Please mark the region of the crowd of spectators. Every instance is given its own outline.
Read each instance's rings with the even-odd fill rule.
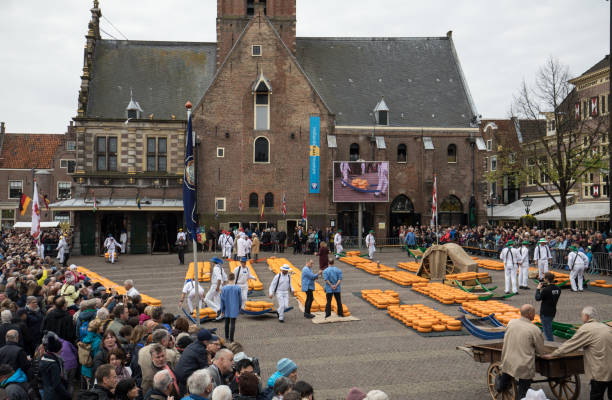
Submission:
[[[200,329],[186,318],[169,313],[163,307],[144,304],[131,279],[123,283],[128,293],[120,295],[112,288],[106,288],[81,274],[76,266],[63,267],[50,257],[40,258],[29,233],[3,232],[0,245],[0,397],[12,400],[39,399],[49,400],[88,399],[153,399],[160,400],[183,399],[202,400],[314,399],[314,389],[309,383],[298,379],[298,365],[289,358],[279,359],[275,372],[266,380],[262,378],[258,357],[248,356],[240,342],[229,343],[217,336],[215,330]],[[384,400],[388,398],[384,393],[376,390],[366,393],[353,387],[346,399]]]
[[[516,242],[529,241],[533,249],[540,239],[545,239],[553,255],[553,266],[563,267],[570,246],[574,246],[581,252],[585,253],[593,263],[593,271],[609,276],[612,272],[612,239],[607,233],[589,229],[542,229],[517,226],[507,226],[503,227],[480,225],[475,227],[461,226],[453,226],[439,229],[437,233],[431,226],[402,226],[397,229],[397,233],[400,243],[409,247],[429,247],[437,241],[441,243],[453,242],[469,249],[480,249],[492,256],[491,252],[500,252],[509,240]]]

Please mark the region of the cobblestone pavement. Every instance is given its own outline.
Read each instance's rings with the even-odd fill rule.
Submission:
[[[287,356],[298,364],[298,379],[306,380],[314,386],[317,399],[344,399],[351,386],[358,386],[364,390],[381,389],[395,399],[489,399],[485,378],[488,365],[475,362],[464,353],[456,350],[456,346],[481,341],[471,336],[451,336],[427,338],[420,336],[351,293],[365,289],[392,289],[398,291],[402,302],[424,304],[451,315],[458,315],[457,306],[447,306],[343,263],[336,263],[343,271],[342,300],[360,321],[317,325],[303,318],[294,298],[289,301],[296,308],[286,314],[286,324],[279,324],[274,317],[242,317],[237,320],[236,340],[244,344],[247,354],[260,358],[262,374],[265,379],[274,371],[277,360]],[[87,267],[120,284],[127,278],[134,279],[136,287],[142,292],[161,299],[167,310],[176,312],[187,266],[178,265],[177,255],[125,255],[114,265],[105,263],[102,257],[73,257],[71,262]],[[612,297],[592,292],[574,293],[564,290],[559,302],[557,321],[579,323],[581,307],[596,304],[603,319],[612,319]],[[406,254],[397,250],[386,250],[376,254],[375,259],[389,266],[396,266],[397,262],[408,260]],[[533,284],[532,288],[506,301],[518,307],[525,302],[535,304]],[[273,277],[266,263],[257,263],[255,268],[266,290]],[[311,256],[293,255],[290,251],[282,254],[298,268]],[[493,278],[493,283],[503,289],[503,272],[489,271]],[[584,380],[580,399],[588,398],[589,386]],[[199,253],[199,260],[208,260],[214,253]],[[211,322],[206,327],[218,327],[222,334],[223,324]],[[542,387],[551,396],[548,384],[535,384],[536,389]],[[186,262],[192,261],[192,256],[186,254]],[[264,252],[263,257],[273,255]]]

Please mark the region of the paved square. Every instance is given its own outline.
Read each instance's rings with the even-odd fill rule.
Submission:
[[[398,292],[403,303],[421,303],[450,315],[458,315],[457,306],[447,306],[383,279],[340,262],[338,266],[343,270],[342,300],[360,321],[315,325],[303,317],[296,300],[289,299],[294,310],[286,314],[286,324],[281,324],[273,317],[239,317],[236,328],[236,340],[244,344],[247,354],[260,359],[264,380],[273,372],[278,359],[288,356],[298,364],[298,378],[313,384],[316,399],[344,399],[351,386],[358,386],[364,390],[381,389],[395,399],[489,399],[485,378],[488,365],[475,362],[464,353],[456,350],[456,346],[481,341],[471,336],[422,337],[388,316],[384,310],[378,310],[351,293],[365,289],[392,289]],[[133,279],[139,291],[161,299],[165,308],[171,312],[178,312],[178,303],[187,266],[178,265],[177,256],[173,255],[125,255],[114,265],[105,263],[102,257],[74,257],[70,261],[88,268],[120,284],[126,279]],[[582,306],[595,305],[603,319],[612,319],[612,297],[592,292],[574,293],[564,289],[559,301],[556,321],[578,323]],[[397,250],[385,250],[376,254],[376,260],[393,267],[399,262],[408,260],[406,254]],[[534,284],[530,283],[532,289],[505,301],[515,307],[525,303],[535,304]],[[254,264],[256,271],[264,285],[266,293],[273,276],[265,263]],[[294,255],[289,251],[275,256],[285,256],[299,269],[310,256]],[[490,271],[494,284],[503,287],[503,272]],[[588,383],[583,380],[581,399],[587,399],[589,391]],[[198,253],[199,261],[208,261],[213,253]],[[223,334],[223,323],[209,322],[205,327],[218,327]],[[537,384],[536,388],[543,387],[550,398],[548,384]],[[192,261],[191,254],[186,255],[186,262]],[[262,257],[271,256],[273,253],[262,253]],[[314,270],[319,270],[316,257]],[[203,283],[206,290],[209,284]]]

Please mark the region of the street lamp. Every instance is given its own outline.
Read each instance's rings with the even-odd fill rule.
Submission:
[[[523,205],[524,203],[526,215],[529,215],[530,207],[533,201],[533,199],[529,197],[526,197],[522,199]]]
[[[493,225],[493,211],[496,204],[496,196],[494,193],[490,193],[490,198],[486,200],[487,205],[490,209],[490,224]]]

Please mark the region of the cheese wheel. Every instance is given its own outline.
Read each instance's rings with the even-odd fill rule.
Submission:
[[[440,332],[446,330],[446,326],[441,324],[434,324],[436,325],[432,325],[432,327],[433,331]]]
[[[432,331],[432,329],[430,326],[429,328],[417,327],[417,329],[415,329],[419,332],[426,333],[428,333]]]
[[[450,331],[459,331],[463,328],[460,326],[455,326],[447,325],[447,329]]]
[[[447,320],[446,323],[447,326],[461,326],[461,321],[457,320]]]

